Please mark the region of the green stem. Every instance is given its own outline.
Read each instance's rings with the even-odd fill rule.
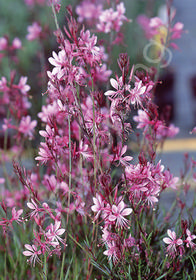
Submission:
[[[47,258],[45,253],[44,255],[44,261],[43,274],[43,279],[46,280],[47,280]]]
[[[59,26],[57,17],[54,5],[53,6],[53,2],[51,6],[52,8],[53,15],[54,17],[55,23],[57,30],[60,30],[60,27]]]
[[[65,252],[63,252],[63,257],[61,266],[60,279],[61,280],[63,280],[63,271],[65,260]]]

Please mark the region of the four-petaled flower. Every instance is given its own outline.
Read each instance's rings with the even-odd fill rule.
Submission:
[[[11,224],[13,221],[19,222],[17,223],[22,222],[22,218],[21,220],[20,216],[23,212],[23,209],[21,209],[17,211],[15,207],[13,207],[12,212],[12,217],[10,221]]]
[[[24,251],[23,250],[23,255],[31,257],[28,259],[28,263],[29,261],[32,265],[32,262],[34,267],[35,265],[36,260],[37,262],[41,263],[41,262],[38,256],[39,255],[42,253],[40,249],[39,251],[35,245],[33,245],[25,244],[25,248],[28,250]]]
[[[116,264],[117,263],[119,259],[121,254],[120,255],[120,251],[119,249],[116,245],[114,241],[110,242],[112,243],[108,243],[108,250],[104,251],[103,254],[107,256],[108,256],[109,259],[113,259],[113,262]]]
[[[112,205],[112,213],[108,216],[109,221],[113,222],[115,221],[117,226],[122,228],[127,226],[128,222],[128,220],[123,217],[126,216],[127,216],[132,213],[132,209],[130,208],[125,208],[125,204],[122,200],[116,207],[116,205]]]
[[[196,246],[195,243],[192,242],[192,240],[196,239],[196,235],[192,235],[189,229],[186,229],[187,238],[186,238],[185,242],[187,247],[192,247],[192,248]]]
[[[95,205],[91,206],[91,208],[93,212],[97,212],[96,217],[95,215],[94,220],[96,220],[100,214],[101,212],[104,208],[104,202],[102,198],[99,194],[96,194],[96,197],[93,197],[93,200],[94,204]]]
[[[60,229],[61,222],[59,221],[55,221],[55,225],[51,224],[50,225],[48,228],[48,232],[46,232],[46,235],[47,237],[51,243],[52,246],[53,244],[56,248],[57,245],[59,245],[59,241],[63,243],[64,243],[64,242],[61,237],[58,236],[61,235],[65,232],[65,229]]]
[[[182,239],[178,238],[180,239],[176,239],[176,235],[175,231],[171,231],[169,228],[167,231],[167,233],[170,238],[167,237],[163,238],[163,240],[167,245],[168,243],[167,251],[172,253],[176,252],[176,247],[183,244],[183,243]]]
[[[129,160],[130,161],[134,158],[130,156],[122,156],[126,153],[127,149],[127,145],[123,146],[124,147],[117,146],[117,154],[115,156],[114,161],[119,161],[119,164],[117,165],[121,164],[123,166],[127,166],[129,164]]]
[[[36,128],[37,122],[36,120],[31,121],[31,117],[29,116],[25,116],[27,117],[22,117],[21,122],[20,120],[19,131],[20,132],[24,134],[24,136],[29,137],[29,139],[32,139],[34,130],[35,126]]]

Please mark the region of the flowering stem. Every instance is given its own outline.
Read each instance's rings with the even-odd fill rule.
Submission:
[[[72,176],[71,171],[72,173],[72,167],[71,152],[71,125],[70,116],[68,112],[68,121],[69,137],[69,187],[68,202],[68,209],[70,205],[70,194],[71,188]],[[67,217],[67,224],[68,222],[69,214],[69,210],[68,212]]]
[[[143,239],[145,245],[148,253],[148,255],[151,259],[151,252],[150,247],[147,240],[145,236],[145,234],[143,230],[139,220],[135,212],[134,207],[133,209],[133,213],[137,223],[139,227],[139,229]]]
[[[96,181],[96,175],[97,171],[96,167],[97,163],[96,160],[96,142],[95,127],[95,106],[94,91],[94,84],[93,79],[91,76],[92,86],[92,91],[93,107],[93,148],[94,164],[94,177],[95,191],[95,193],[97,188]]]
[[[91,136],[90,136],[86,127],[86,125],[82,109],[80,102],[79,91],[77,86],[76,85],[77,93],[77,97],[73,91],[73,93],[76,104],[79,109],[80,114],[82,119],[82,126],[79,124],[82,131],[87,137],[89,141],[89,145],[90,144],[93,151],[94,157],[95,162],[96,160],[96,164],[98,164],[100,172],[102,173],[102,168],[99,161],[97,163],[96,158],[96,145],[94,144],[96,139],[96,136],[94,139],[95,133],[94,134],[95,128],[95,111],[94,100],[94,96],[92,97],[93,101],[93,111],[94,109],[93,118],[93,144],[91,141]],[[95,169],[94,172],[94,178],[96,179],[96,170],[98,169]],[[93,89],[94,91],[94,86]],[[96,182],[96,180],[94,181]],[[93,84],[93,81],[92,82]]]

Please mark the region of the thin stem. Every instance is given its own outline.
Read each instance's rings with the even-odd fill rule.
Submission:
[[[51,6],[52,8],[53,15],[54,17],[55,23],[57,30],[60,30],[60,27],[59,26],[57,17],[55,9],[53,2]]]
[[[65,252],[63,252],[63,257],[61,266],[60,279],[61,280],[63,280],[63,271],[65,260]]]
[[[70,205],[70,193],[71,189],[72,177],[72,173],[71,175],[72,170],[72,166],[71,151],[71,125],[70,116],[68,112],[68,121],[69,137],[69,187],[68,202],[68,209]],[[68,210],[67,219],[67,224],[68,222],[69,216],[69,212]]]
[[[94,165],[94,177],[95,191],[96,193],[97,188],[96,179],[97,167],[96,169],[97,164],[96,155],[96,142],[95,127],[95,105],[94,90],[94,84],[93,79],[91,76],[92,86],[92,92],[93,108],[93,149]]]
[[[46,280],[47,280],[47,258],[45,253],[44,255],[44,261],[43,274],[43,279]]]
[[[133,207],[132,206],[134,216],[139,227],[139,229],[140,231],[145,245],[149,256],[151,257],[151,254],[150,247],[146,239],[145,234],[143,230],[139,220],[137,216]]]

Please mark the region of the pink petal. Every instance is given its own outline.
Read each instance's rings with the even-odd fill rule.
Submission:
[[[166,244],[170,244],[172,241],[170,238],[166,237],[167,238],[163,238],[163,240]]]
[[[126,161],[130,161],[134,158],[130,156],[126,156],[122,159]]]
[[[112,79],[111,77],[110,82],[113,88],[114,87],[117,91],[118,87],[118,83],[113,77]]]
[[[93,205],[92,207],[91,205],[91,208],[93,212],[97,212],[98,210],[98,209],[97,205]]]
[[[65,229],[60,229],[55,233],[58,235],[62,235],[65,231]]]
[[[112,205],[112,211],[113,213],[117,213],[118,211],[118,209],[116,205]]]
[[[124,209],[125,205],[123,201],[121,201],[118,205],[118,211],[119,213]]]
[[[27,251],[23,251],[23,255],[27,256],[31,256],[33,253],[34,252]]]
[[[33,251],[33,249],[31,245],[27,244],[23,245],[25,246],[25,248],[31,251]]]
[[[55,225],[54,226],[56,230],[60,227],[61,222],[59,221],[55,221]]]
[[[110,90],[107,91],[103,94],[106,96],[107,96],[115,94],[117,92]]]
[[[177,239],[176,238],[176,233],[175,232],[168,229],[167,232],[169,237],[173,240]]]
[[[127,150],[127,145],[123,146],[123,147],[121,151],[121,155],[123,155]]]
[[[132,213],[133,210],[131,208],[127,208],[123,210],[121,214],[122,216],[126,216]]]
[[[111,221],[115,221],[116,220],[116,216],[111,214],[110,216],[109,214],[109,220]]]

